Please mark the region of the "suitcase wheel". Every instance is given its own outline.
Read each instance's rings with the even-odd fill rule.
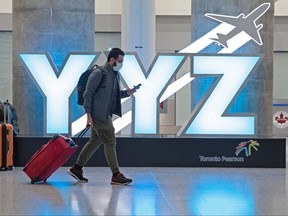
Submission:
[[[33,183],[37,182],[38,178],[39,177],[35,176],[31,178],[31,184],[35,184]]]
[[[7,169],[11,171],[15,169],[14,168],[13,166],[8,166]]]
[[[7,167],[0,167],[0,171],[10,171],[14,170],[14,167],[13,166],[9,166]]]

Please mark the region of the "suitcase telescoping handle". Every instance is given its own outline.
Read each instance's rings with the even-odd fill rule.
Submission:
[[[86,127],[81,131],[77,137],[78,138],[82,138],[84,136],[91,126],[90,125],[86,125]]]
[[[76,136],[77,140],[77,142],[72,141],[74,140],[70,137],[67,137],[63,135],[59,134],[55,135],[51,140],[50,138],[50,142],[54,142],[57,138],[62,137],[67,143],[71,148],[78,147],[77,143],[78,143],[79,139],[82,138],[89,129],[90,127],[90,125],[88,125],[78,134],[80,135]]]
[[[9,123],[10,115],[10,113],[8,109],[9,109],[9,100],[6,100],[6,102],[2,102],[3,104],[3,116],[4,114],[3,118],[3,122],[6,123],[4,124]]]
[[[77,137],[76,135],[75,137],[77,138],[77,142],[74,142],[70,137],[69,140],[70,140],[73,142],[72,146],[70,142],[70,145],[72,148],[78,146],[77,143],[80,141],[78,139],[82,138],[86,133],[89,129],[90,127],[90,125],[86,125],[86,127],[81,131],[80,132]]]
[[[3,109],[3,116],[4,114],[3,118],[3,122],[6,124],[8,120],[7,113],[6,115],[7,109],[6,105],[3,101],[3,106],[4,104]],[[7,117],[7,118],[6,119],[6,117]]]

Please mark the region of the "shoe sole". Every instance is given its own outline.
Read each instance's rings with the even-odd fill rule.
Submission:
[[[120,183],[111,181],[111,183],[110,181],[111,185],[127,185],[133,182],[131,181],[132,182]]]
[[[78,182],[82,183],[86,183],[89,181],[84,180],[80,180],[76,175],[69,170],[68,169],[67,173],[76,179]]]

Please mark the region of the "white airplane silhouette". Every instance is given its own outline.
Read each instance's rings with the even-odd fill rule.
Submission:
[[[238,34],[243,31],[249,35],[253,41],[254,41],[259,45],[263,45],[259,30],[260,31],[263,27],[263,24],[261,24],[257,25],[256,22],[261,16],[267,12],[271,5],[270,3],[264,3],[258,7],[246,16],[242,13],[238,16],[228,16],[224,15],[212,14],[208,13],[204,15],[207,17],[213,19],[217,21],[229,24],[236,27],[226,35],[225,35],[218,33],[217,36],[219,38],[210,38],[213,40],[218,44],[224,46],[222,47],[228,48],[227,40],[228,41],[229,40]]]

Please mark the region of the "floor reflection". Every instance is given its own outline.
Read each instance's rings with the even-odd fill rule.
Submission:
[[[255,215],[255,208],[253,187],[250,181],[239,176],[237,180],[226,177],[212,176],[207,177],[199,181],[194,183],[190,192],[188,203],[190,210],[193,215],[236,215],[234,214],[243,215]],[[197,208],[196,210],[195,205]]]
[[[125,173],[134,180],[131,186],[120,186],[110,185],[111,174],[109,168],[89,167],[84,170],[90,182],[84,184],[78,183],[66,173],[66,168],[61,168],[45,183],[31,184],[20,167],[13,171],[0,173],[0,215],[146,215],[246,215],[288,215],[287,205],[288,201],[286,190],[287,185],[286,176],[286,169],[266,169],[198,168],[125,168]]]

